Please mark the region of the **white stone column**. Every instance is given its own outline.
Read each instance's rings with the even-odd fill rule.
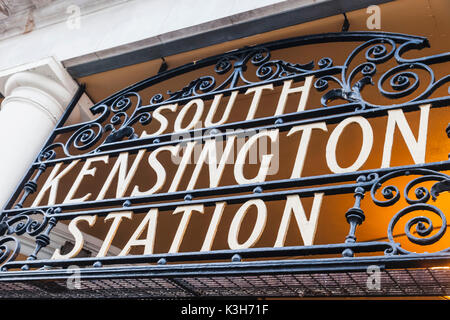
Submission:
[[[66,108],[72,97],[72,93],[58,82],[40,74],[32,72],[19,72],[10,76],[5,83],[4,93],[5,97],[1,105],[0,114],[0,204],[4,205],[37,155]]]
[[[51,57],[42,60],[0,71],[0,90],[4,97],[0,109],[0,212],[37,156],[61,117],[79,86],[60,63]],[[38,256],[42,259],[50,258],[54,250],[64,244],[66,240],[70,241],[71,237],[64,224],[58,224],[52,231],[50,245],[42,249]],[[93,105],[89,98],[84,93],[65,124],[66,125],[90,120],[93,116],[88,109]],[[24,234],[21,240],[21,253],[27,256],[33,252],[36,244],[34,238]],[[91,237],[90,242],[86,244],[88,248],[97,248],[99,241],[95,242],[95,238]]]

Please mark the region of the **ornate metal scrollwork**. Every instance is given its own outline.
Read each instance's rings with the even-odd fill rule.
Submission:
[[[396,185],[391,185],[383,186],[388,181],[398,177],[417,176],[407,183],[403,192],[403,198],[409,205],[396,213],[391,219],[388,226],[387,235],[389,240],[393,245],[394,249],[386,253],[391,254],[410,254],[412,252],[400,247],[394,240],[394,228],[402,217],[406,216],[407,214],[425,211],[434,215],[440,220],[441,224],[438,231],[431,235],[432,231],[436,228],[429,217],[421,215],[410,218],[405,224],[404,230],[407,238],[412,243],[423,246],[433,244],[440,240],[444,235],[447,229],[447,220],[445,214],[437,206],[427,203],[431,200],[435,202],[440,194],[445,191],[450,191],[449,185],[450,177],[443,173],[427,169],[420,169],[416,169],[395,171],[385,175],[375,181],[370,191],[371,199],[377,205],[383,207],[389,207],[394,205],[402,198],[402,194]],[[429,189],[419,183],[436,181]],[[383,199],[376,198],[379,190]],[[413,227],[418,236],[415,236],[411,231]],[[448,248],[440,251],[449,251],[450,249]],[[410,197],[412,192],[415,197]]]
[[[291,63],[280,60],[270,60],[271,55],[270,50],[264,47],[259,47],[225,55],[225,56],[219,59],[215,65],[214,72],[219,75],[223,75],[230,73],[225,80],[218,85],[215,76],[202,76],[192,81],[180,90],[174,92],[168,91],[169,97],[164,101],[164,95],[160,93],[153,96],[150,101],[150,104],[158,104],[164,102],[166,103],[183,98],[198,96],[202,94],[215,92],[227,89],[230,90],[237,87],[240,80],[246,85],[250,85],[263,81],[267,81],[279,78],[282,78],[294,75],[300,75],[311,71],[314,67],[314,62],[312,61],[306,64]],[[258,82],[250,81],[244,76],[249,62],[253,65],[257,67],[255,74],[259,81]]]
[[[32,254],[28,258],[27,260],[35,260],[39,251],[50,243],[50,239],[49,234],[57,222],[55,216],[61,212],[60,208],[50,208],[45,211],[37,209],[29,210],[23,212],[17,215],[10,217],[7,215],[3,215],[0,225],[0,264],[14,260],[20,252],[20,241],[11,235],[22,236],[24,233],[36,238],[36,246]],[[3,244],[9,242],[15,242],[15,247],[12,251]],[[34,215],[42,215],[42,220],[40,221],[30,217]]]
[[[110,123],[105,126],[105,131],[111,131],[104,143],[110,143],[123,140],[124,138],[133,139],[137,138],[137,137],[132,126],[137,122],[143,125],[148,124],[151,120],[151,116],[149,112],[140,112],[138,111],[141,106],[141,98],[139,94],[135,92],[130,92],[125,94],[114,101],[111,107],[111,111],[114,112],[114,116],[111,118]],[[129,117],[126,112],[132,105],[132,102],[129,96],[135,96],[137,99],[133,114]],[[119,124],[120,128],[116,128]]]
[[[10,261],[14,261],[20,252],[20,243],[16,238],[9,236],[4,237],[0,238],[0,265],[2,265]],[[9,243],[13,243],[13,248],[7,245]]]
[[[124,140],[125,139],[137,139],[133,125],[137,123],[144,125],[149,124],[152,118],[150,112],[138,110],[141,106],[141,98],[139,94],[135,92],[128,92],[118,98],[109,106],[102,104],[93,107],[91,110],[94,114],[100,114],[97,118],[91,121],[81,124],[73,134],[68,138],[66,143],[57,142],[50,145],[43,150],[38,157],[38,161],[43,162],[56,158],[55,149],[61,148],[66,156],[72,156],[71,147],[79,151],[90,150],[88,153],[96,152],[102,145]],[[133,105],[130,96],[136,97],[137,101],[134,106],[132,114],[129,116],[127,112]],[[113,114],[108,123],[104,124],[112,112]],[[103,142],[99,142],[103,139]]]
[[[14,234],[21,235],[25,233],[29,234],[31,236],[35,236],[42,232],[48,224],[53,215],[61,212],[60,208],[50,208],[45,211],[38,209],[34,209],[25,211],[17,215],[10,217],[4,215],[0,224],[0,236]],[[30,217],[33,215],[42,215],[42,221],[38,221]]]
[[[439,61],[445,61],[449,59],[449,53],[445,54],[408,60],[401,57],[404,52],[412,48],[419,49],[426,47],[429,43],[421,39],[412,39],[403,44],[398,44],[387,36],[370,40],[357,47],[349,56],[341,67],[341,79],[331,75],[326,75],[317,79],[315,83],[315,88],[319,91],[325,91],[328,87],[328,82],[332,81],[338,84],[339,88],[330,90],[323,95],[321,102],[323,106],[327,106],[329,102],[338,99],[342,99],[352,103],[357,103],[361,106],[356,109],[376,108],[381,106],[368,101],[362,96],[361,92],[366,85],[375,85],[373,79],[377,72],[377,66],[393,58],[398,64],[385,72],[380,76],[377,84],[379,92],[385,97],[392,99],[397,99],[410,96],[409,102],[418,101],[428,98],[437,88],[450,81],[450,76],[446,76],[436,81],[434,75],[434,71],[427,65]],[[418,69],[426,71],[429,77],[427,87],[423,92],[419,92],[416,96],[412,96],[419,88],[420,78],[417,72],[412,71]],[[361,63],[349,71],[350,65],[360,53],[365,50],[365,62]],[[389,79],[390,90],[385,90],[385,84]],[[362,74],[359,80],[355,81],[358,74]],[[390,45],[390,49],[386,48]]]

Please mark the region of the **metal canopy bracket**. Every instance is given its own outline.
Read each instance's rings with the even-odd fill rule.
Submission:
[[[342,26],[342,30],[340,31],[344,32],[347,32],[349,29],[350,25],[349,21],[345,12],[343,14],[344,18],[344,22]]]

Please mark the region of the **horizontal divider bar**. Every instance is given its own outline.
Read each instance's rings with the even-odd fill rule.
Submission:
[[[333,195],[349,193],[353,193],[355,188],[360,186],[364,187],[364,184],[350,184],[346,185],[341,185],[325,187],[279,191],[266,193],[255,193],[243,195],[226,196],[220,197],[202,199],[184,200],[174,202],[154,203],[147,203],[134,206],[128,205],[117,208],[110,208],[73,212],[68,212],[64,213],[64,209],[68,209],[63,205],[56,205],[52,207],[62,208],[63,213],[56,213],[49,215],[59,220],[64,220],[71,219],[78,216],[85,215],[105,215],[111,212],[132,211],[137,213],[147,211],[153,208],[159,209],[161,211],[168,210],[172,210],[179,206],[202,204],[206,206],[211,206],[218,202],[225,202],[228,204],[235,204],[242,203],[248,200],[255,199],[264,199],[267,201],[284,200],[286,196],[293,195],[300,195],[304,197],[309,197],[314,196],[315,193],[320,193],[322,192],[328,195]],[[78,204],[78,206],[72,205],[70,206],[81,210],[84,206],[82,204]],[[111,206],[115,204],[112,203],[103,204]],[[39,208],[37,207],[31,209],[33,210]],[[123,204],[123,202],[119,202],[118,204]],[[8,212],[3,211],[4,214]],[[365,185],[369,185],[367,182]],[[114,200],[115,202],[120,200]],[[29,210],[21,210],[25,211]]]
[[[327,272],[333,273],[348,272],[363,272],[367,275],[367,268],[371,266],[378,266],[380,271],[403,268],[432,268],[438,266],[447,266],[450,262],[450,254],[425,254],[413,254],[397,256],[368,256],[352,258],[291,259],[281,260],[245,261],[237,263],[226,262],[177,264],[165,265],[134,265],[103,267],[80,268],[79,271],[82,279],[91,279],[148,278],[185,277],[201,278],[203,276],[231,276],[236,275],[241,276],[263,274],[289,274]],[[65,265],[66,269],[40,269],[36,270],[0,272],[0,282],[8,282],[34,280],[64,280],[73,277],[74,270]],[[31,262],[39,263],[43,260]],[[35,265],[31,267],[41,267]]]
[[[128,202],[129,205],[123,208],[117,208],[113,211],[141,210],[152,207],[158,208],[165,207],[169,210],[173,207],[198,203],[212,203],[222,201],[237,203],[254,198],[267,198],[280,199],[287,195],[298,194],[308,198],[318,192],[323,192],[328,195],[332,195],[349,193],[353,193],[356,187],[362,187],[367,190],[373,185],[373,181],[341,185],[336,185],[321,187],[279,191],[268,193],[264,193],[264,191],[281,188],[286,188],[316,185],[354,181],[360,176],[372,174],[377,174],[381,177],[395,171],[421,169],[428,169],[441,171],[450,170],[450,160],[445,161],[397,167],[383,168],[344,173],[305,177],[301,178],[270,181],[243,185],[235,185],[201,189],[180,191],[168,193],[158,193],[142,197],[127,197],[116,199],[108,199],[67,204],[58,204],[49,206],[29,207],[11,209],[3,210],[3,214],[7,214],[11,216],[32,210],[45,210],[52,207],[58,207],[63,210],[68,210],[90,208],[97,208],[105,206],[121,206]],[[262,192],[236,196],[204,199],[195,200],[198,197],[227,195],[254,191],[258,187],[262,188]],[[151,205],[152,202],[184,199],[185,195],[190,195],[194,200],[185,200],[171,203],[159,203]],[[131,205],[145,203],[146,205],[135,207],[131,207]],[[65,216],[62,212],[54,216],[60,217]],[[103,209],[102,212],[106,210],[109,212],[113,209]],[[75,216],[71,213],[67,214],[71,216]]]
[[[340,254],[344,250],[348,248],[356,253],[377,252],[392,248],[392,244],[388,242],[361,242],[359,243],[344,243],[321,245],[302,246],[280,247],[252,248],[248,249],[234,250],[229,249],[223,250],[196,252],[163,253],[144,255],[110,256],[104,257],[74,258],[66,260],[33,260],[9,262],[1,266],[8,269],[17,268],[26,265],[32,268],[36,267],[53,266],[67,267],[71,265],[84,266],[91,265],[97,261],[103,264],[154,263],[161,263],[163,258],[165,263],[176,262],[219,260],[231,259],[235,257],[240,259],[285,257],[290,257],[314,255],[327,254]]]

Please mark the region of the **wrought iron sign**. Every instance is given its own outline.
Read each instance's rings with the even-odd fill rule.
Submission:
[[[92,106],[93,120],[77,124],[65,125],[81,91],[74,99],[1,214],[0,231],[2,274],[40,272],[42,278],[73,264],[97,270],[119,265],[148,264],[154,272],[184,274],[282,272],[319,267],[325,269],[358,268],[360,264],[394,261],[411,264],[430,260],[440,265],[450,257],[446,213],[450,208],[450,163],[448,159],[450,52],[420,56],[430,48],[427,38],[391,33],[348,32],[307,36],[273,42],[230,52],[166,71],[122,90]],[[64,253],[58,248],[50,259],[40,259],[40,251],[52,241],[52,231],[60,226],[68,229],[73,238],[72,248]],[[89,257],[80,258],[86,232],[101,239],[101,247]],[[30,256],[18,259],[22,234],[35,239],[35,250]],[[118,246],[121,253],[111,256],[110,247]],[[251,163],[252,149],[257,150],[255,160]],[[189,260],[196,269],[189,269]]]

